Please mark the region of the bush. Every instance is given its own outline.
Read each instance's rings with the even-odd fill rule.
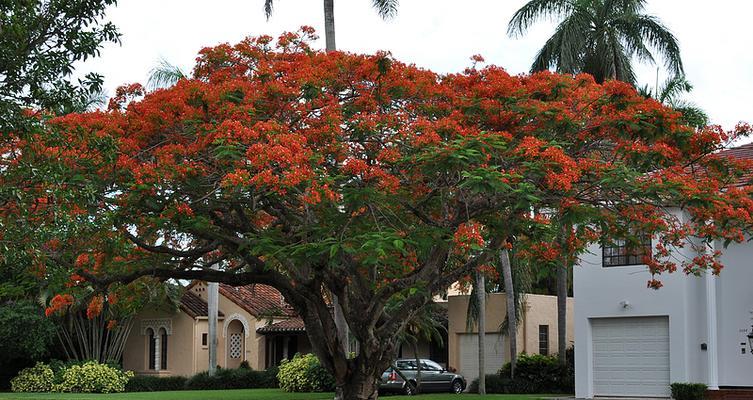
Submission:
[[[334,390],[334,379],[325,368],[321,366],[317,357],[312,354],[301,355],[297,353],[291,361],[284,360],[280,366],[277,376],[280,388],[289,392],[324,392]]]
[[[486,384],[486,393],[521,394],[544,393],[574,393],[574,366],[572,357],[568,357],[569,363],[563,366],[555,356],[532,355],[520,354],[518,358],[515,379],[510,379],[510,363],[506,363],[497,375],[487,375]],[[478,378],[471,383],[469,390],[473,392],[478,392]]]
[[[60,392],[91,393],[113,393],[125,391],[125,384],[134,376],[132,371],[124,372],[112,366],[98,363],[94,361],[89,361],[82,364],[69,366],[62,371],[62,375],[59,383],[54,384],[53,391]]]
[[[149,376],[133,376],[125,386],[125,392],[145,392],[168,391],[177,391],[186,389],[187,378],[180,376],[167,377]]]
[[[706,399],[707,385],[699,383],[673,383],[670,385],[672,398],[676,400],[702,400]]]
[[[11,381],[11,388],[13,392],[49,392],[53,389],[54,374],[51,368],[43,363],[39,362],[33,367],[24,369],[15,377]]]
[[[201,372],[188,379],[185,385],[186,389],[191,390],[211,390],[234,389],[267,388],[273,388],[277,387],[276,376],[276,369],[269,369],[265,371],[256,371],[249,368],[227,369],[218,368],[214,376],[209,376],[208,372]]]

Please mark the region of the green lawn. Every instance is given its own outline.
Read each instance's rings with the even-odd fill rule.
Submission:
[[[246,390],[189,391],[163,392],[128,393],[103,395],[99,394],[57,394],[13,393],[0,393],[0,400],[13,399],[56,400],[93,399],[116,400],[229,400],[329,400],[333,398],[332,393],[288,393],[275,389],[250,389]],[[446,394],[427,394],[416,397],[398,396],[382,396],[382,398],[393,400],[415,399],[423,400],[477,399],[481,396],[466,394],[462,395]],[[550,397],[546,395],[486,395],[483,400],[532,400]]]

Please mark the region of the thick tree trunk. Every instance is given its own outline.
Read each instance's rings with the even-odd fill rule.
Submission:
[[[485,300],[486,296],[485,289],[485,282],[483,274],[477,271],[476,276],[476,293],[478,297],[479,311],[478,319],[477,323],[478,327],[478,349],[479,377],[478,392],[481,396],[486,394],[485,379],[486,376],[485,371],[485,319],[486,309]]]
[[[334,9],[334,0],[324,0],[324,11],[325,27],[325,31],[326,51],[332,51],[336,50],[335,36]]]
[[[561,364],[565,364],[567,360],[566,358],[567,340],[567,325],[566,318],[567,316],[568,268],[565,257],[563,257],[563,263],[557,269],[557,310],[558,350],[558,358]]]
[[[378,385],[376,381],[373,377],[354,374],[352,379],[344,385],[336,388],[335,400],[376,400],[378,397]]]
[[[508,326],[508,332],[510,343],[510,349],[511,379],[514,378],[517,358],[517,322],[515,310],[515,300],[514,287],[512,277],[511,263],[510,262],[508,250],[500,250],[500,261],[502,269],[506,297]]]

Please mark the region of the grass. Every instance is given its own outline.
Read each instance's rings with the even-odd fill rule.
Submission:
[[[115,400],[238,400],[331,400],[334,396],[330,393],[288,393],[275,389],[243,389],[241,390],[190,391],[160,392],[148,392],[109,394],[105,395],[101,394],[41,393],[0,393],[0,400],[13,399],[46,400],[85,400],[92,399]],[[481,396],[468,394],[461,395],[447,394],[425,394],[417,397],[397,396],[379,396],[384,399],[394,400],[403,400],[408,399],[423,400],[477,399]],[[533,400],[548,397],[547,395],[488,395],[483,397],[484,400]]]

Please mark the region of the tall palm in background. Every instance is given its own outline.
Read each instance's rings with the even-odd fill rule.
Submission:
[[[326,51],[331,51],[336,50],[334,15],[334,0],[323,0],[324,12]],[[393,17],[397,12],[399,0],[372,0],[372,4],[380,16],[385,19]],[[273,12],[274,6],[274,0],[265,0],[264,5],[264,11],[267,18],[270,18]]]
[[[638,92],[645,97],[653,98],[667,106],[681,113],[683,122],[690,126],[697,128],[703,127],[709,124],[709,117],[705,111],[693,103],[683,99],[682,94],[691,92],[693,87],[684,76],[675,76],[667,79],[661,86],[657,85],[653,90],[646,85],[638,89]]]
[[[677,39],[656,17],[644,14],[646,0],[531,0],[514,14],[508,25],[508,35],[521,37],[534,23],[543,20],[560,20],[555,32],[539,51],[531,67],[532,72],[552,69],[562,73],[589,73],[600,83],[608,79],[615,79],[635,84],[636,78],[632,63],[633,59],[654,64],[657,56],[662,58],[667,69],[674,75],[683,75],[683,66]]]

